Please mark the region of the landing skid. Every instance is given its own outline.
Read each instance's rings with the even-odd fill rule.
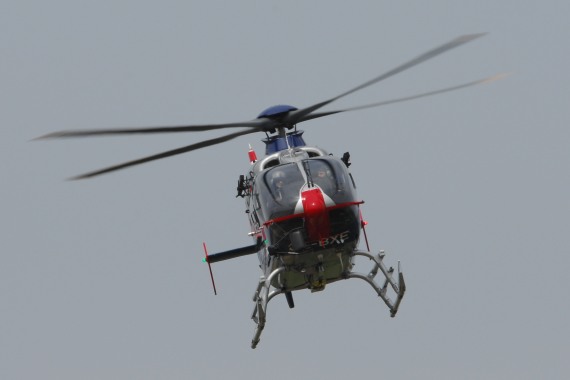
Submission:
[[[390,310],[391,317],[395,317],[406,290],[405,283],[399,260],[398,263],[398,282],[396,283],[392,275],[394,270],[391,266],[388,270],[383,262],[386,253],[382,251],[376,256],[374,256],[368,252],[360,251],[355,251],[353,255],[367,257],[376,263],[368,275],[352,272],[347,273],[347,278],[359,278],[369,283],[386,304]],[[380,269],[385,279],[381,288],[378,284],[374,279],[377,274],[379,269]],[[397,296],[394,302],[387,294],[388,290],[389,285]]]
[[[251,318],[257,325],[251,345],[251,349],[255,349],[260,340],[260,336],[265,326],[267,306],[270,300],[277,295],[278,295],[284,292],[280,289],[276,289],[270,292],[271,282],[275,276],[285,271],[286,267],[280,267],[272,272],[266,280],[264,276],[261,276],[256,290],[253,299],[256,304]]]
[[[396,282],[393,277],[394,269],[391,267],[388,269],[383,262],[385,255],[384,250],[375,256],[365,251],[354,251],[353,256],[363,256],[368,258],[374,262],[374,266],[368,274],[364,274],[348,271],[343,274],[344,279],[356,278],[361,279],[369,283],[379,296],[389,308],[391,317],[395,317],[398,310],[406,289],[403,275],[398,261],[398,281]],[[257,324],[251,344],[252,349],[255,349],[260,340],[260,336],[266,324],[267,307],[270,300],[276,296],[283,293],[289,293],[281,289],[275,289],[271,290],[271,281],[282,272],[286,271],[286,267],[281,267],[274,270],[267,278],[261,276],[253,298],[255,305],[251,318]],[[376,282],[375,278],[379,270],[384,277],[384,281],[382,285]],[[397,297],[393,301],[387,294],[389,288],[391,288]]]

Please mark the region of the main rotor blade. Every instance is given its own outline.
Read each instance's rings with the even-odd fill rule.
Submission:
[[[270,122],[266,119],[253,119],[255,120],[234,123],[197,125],[138,128],[104,129],[84,130],[71,130],[54,132],[38,137],[37,139],[80,137],[107,135],[153,134],[162,133],[193,132],[242,127],[251,127],[260,130],[270,130],[271,126],[266,125]],[[292,125],[304,121],[312,119],[307,117],[313,112],[343,97],[365,88],[428,60],[447,51],[471,41],[484,35],[485,33],[460,36],[440,46],[430,50],[411,60],[379,76],[343,93],[327,100],[299,110],[292,111],[280,122]],[[319,118],[325,115],[320,114]]]
[[[440,46],[430,50],[411,60],[375,78],[368,81],[333,98],[302,109],[290,112],[287,116],[286,121],[291,124],[295,124],[301,121],[308,120],[306,116],[319,109],[343,97],[381,81],[430,59],[445,52],[485,35],[485,33],[481,33],[479,34],[475,34],[460,36]]]
[[[249,121],[233,123],[178,126],[151,127],[141,128],[100,129],[86,130],[70,130],[54,132],[41,136],[35,139],[63,138],[72,137],[85,137],[90,136],[113,135],[147,134],[167,133],[188,132],[194,132],[214,130],[229,128],[246,127],[259,128],[260,131],[267,121],[267,120],[256,119]]]
[[[481,84],[490,83],[502,79],[511,74],[499,74],[494,76],[446,88],[400,98],[383,101],[370,104],[359,106],[338,110],[328,111],[317,113],[312,113],[303,118],[300,122],[314,119],[339,113],[359,110],[376,107],[413,100],[421,98],[453,91],[476,85]]]
[[[75,180],[84,179],[96,176],[129,167],[164,158],[188,152],[210,146],[225,142],[244,135],[258,132],[258,128],[249,128],[251,129],[244,130],[216,138],[202,141],[191,145],[168,151],[131,161],[94,171],[83,174],[70,178],[70,180]]]

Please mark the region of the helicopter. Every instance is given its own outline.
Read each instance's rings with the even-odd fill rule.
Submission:
[[[251,317],[256,326],[250,347],[256,348],[267,320],[267,310],[270,300],[283,293],[289,307],[294,308],[293,292],[306,289],[315,292],[323,291],[327,285],[340,280],[359,279],[368,283],[387,306],[392,318],[396,315],[406,291],[406,285],[399,260],[396,269],[384,264],[385,252],[371,253],[365,228],[367,224],[359,209],[364,202],[358,198],[354,179],[350,171],[350,155],[347,151],[342,157],[333,156],[323,149],[305,144],[302,130],[296,129],[299,123],[339,113],[376,107],[448,92],[500,79],[505,75],[498,75],[442,89],[400,98],[354,107],[328,111],[317,111],[337,100],[379,82],[484,35],[480,33],[460,36],[430,50],[364,83],[327,100],[302,108],[286,105],[278,105],[267,108],[252,120],[232,123],[112,129],[68,130],[50,133],[37,139],[96,136],[193,132],[240,128],[238,131],[168,151],[69,178],[75,180],[84,179],[226,142],[245,135],[261,132],[265,133],[265,156],[259,160],[250,145],[248,153],[251,167],[247,174],[239,176],[236,197],[244,198],[247,217],[251,228],[252,245],[210,254],[203,242],[204,260],[208,265],[213,289],[217,295],[211,264],[247,255],[257,254],[262,274],[256,286],[253,298],[254,308]],[[353,270],[357,256],[373,262],[369,273],[360,273]],[[362,231],[367,250],[358,249]]]

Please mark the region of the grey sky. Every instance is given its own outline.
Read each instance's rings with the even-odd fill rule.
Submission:
[[[0,2],[0,174],[0,379],[167,379],[343,378],[354,377],[469,379],[564,379],[570,371],[570,339],[567,270],[570,265],[570,165],[568,17],[570,6],[567,1],[442,1],[239,1],[10,1]],[[235,197],[235,180],[248,170],[247,147],[250,142],[261,156],[263,135],[244,136],[229,143],[85,181],[63,181],[70,176],[213,137],[215,133],[175,136],[104,138],[31,142],[34,137],[60,129],[229,122],[250,119],[272,104],[308,105],[332,97],[460,34],[490,32],[487,36],[338,102],[331,109],[369,103],[455,85],[502,72],[515,72],[503,81],[417,101],[339,115],[304,123],[306,141],[339,155],[349,150],[373,249],[386,249],[388,264],[401,260],[409,289],[395,320],[367,284],[349,280],[329,285],[323,293],[295,292],[296,309],[290,310],[283,298],[271,302],[267,325],[257,350],[248,348],[253,330],[251,297],[260,273],[254,255],[213,266],[220,295],[213,297],[207,267],[201,263],[203,240],[213,252],[251,244],[243,202]],[[363,260],[357,269],[367,271],[369,264]]]

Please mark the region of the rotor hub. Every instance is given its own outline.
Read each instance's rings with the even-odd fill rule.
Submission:
[[[257,119],[264,118],[273,118],[281,116],[291,111],[298,110],[298,108],[288,105],[276,105],[268,108],[263,111],[258,115]]]

